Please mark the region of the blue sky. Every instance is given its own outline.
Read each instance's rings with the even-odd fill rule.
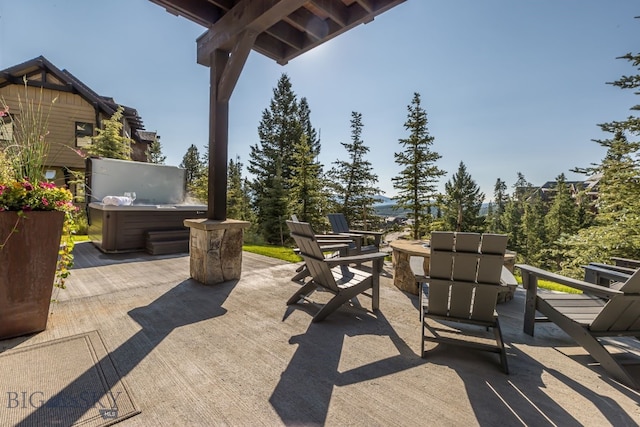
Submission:
[[[583,179],[568,170],[600,161],[605,151],[591,139],[605,137],[596,124],[626,118],[637,101],[632,93],[604,84],[636,71],[626,61],[614,59],[626,53],[640,51],[640,8],[637,0],[410,0],[364,24],[281,66],[252,51],[230,101],[229,155],[248,163],[250,146],[258,143],[257,129],[263,110],[268,107],[275,86],[282,73],[288,73],[296,94],[309,100],[312,123],[322,136],[321,160],[327,168],[346,153],[339,142],[349,142],[351,111],[363,113],[363,138],[370,151],[369,159],[387,196],[395,195],[391,180],[399,171],[392,154],[400,149],[398,139],[408,136],[403,126],[414,91],[420,93],[429,121],[429,133],[436,138],[432,148],[442,156],[437,165],[449,173],[441,181],[441,189],[462,162],[489,199],[498,177],[511,188],[519,171],[536,186],[564,172],[569,179]],[[147,130],[159,132],[168,164],[179,165],[190,143],[202,150],[208,139],[208,69],[196,63],[196,38],[206,30],[182,17],[175,17],[148,0],[0,0],[0,70],[42,55],[60,68],[68,70],[98,93],[138,110]]]

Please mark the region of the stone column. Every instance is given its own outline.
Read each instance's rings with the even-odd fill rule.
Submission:
[[[249,222],[230,219],[224,220],[200,219],[188,219],[184,221],[184,225],[190,228],[190,277],[206,285],[213,285],[240,278],[242,266],[242,256],[243,230],[251,224]]]

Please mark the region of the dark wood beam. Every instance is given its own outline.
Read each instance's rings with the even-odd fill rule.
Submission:
[[[343,27],[348,25],[349,19],[349,11],[347,7],[341,1],[331,0],[312,0],[310,3],[328,15],[330,19],[331,19]]]
[[[293,48],[283,43],[267,33],[263,33],[259,35],[254,44],[254,50],[274,60],[280,65],[284,65],[288,62],[285,58],[287,57],[287,48],[293,50]]]
[[[223,50],[230,51],[238,34],[245,29],[256,31],[258,34],[265,31],[286,16],[303,6],[309,0],[241,0],[214,24],[210,29],[197,39],[197,62],[208,67],[212,52],[216,50]]]
[[[264,32],[270,35],[282,42],[294,48],[298,49],[302,47],[304,40],[305,32],[300,31],[288,24],[283,21],[279,21],[271,27]]]
[[[300,8],[283,19],[285,21],[300,31],[305,32],[317,40],[321,40],[326,36],[327,32],[326,30],[327,26],[326,22],[310,12],[305,8]]]
[[[367,11],[367,13],[373,13],[376,9],[376,7],[373,0],[356,0],[357,3]]]
[[[170,6],[165,2],[158,0],[149,0],[163,7],[170,13],[177,16],[182,16],[205,27],[208,27],[212,25],[220,19],[224,12],[220,8],[215,6],[215,2],[209,2],[210,4],[203,3],[199,0],[178,0],[172,1]]]
[[[246,61],[254,45],[255,40],[257,36],[256,32],[252,30],[245,30],[239,37],[230,54],[229,60],[224,68],[218,84],[218,91],[217,96],[219,102],[228,102]]]
[[[208,185],[208,203],[207,218],[214,220],[226,220],[227,185],[228,117],[229,110],[227,101],[219,101],[218,96],[218,88],[229,59],[229,52],[217,50],[210,54],[210,106],[209,129],[209,162]]]

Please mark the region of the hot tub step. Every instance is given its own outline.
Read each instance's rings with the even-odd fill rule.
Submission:
[[[158,255],[180,253],[189,253],[189,240],[176,240],[174,241],[165,241],[147,242],[146,248],[147,252],[153,255]]]
[[[145,244],[147,252],[153,255],[157,255],[179,253],[189,253],[189,229],[185,229],[183,230],[169,230],[147,231],[145,234]]]

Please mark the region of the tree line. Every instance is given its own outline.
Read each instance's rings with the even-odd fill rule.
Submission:
[[[441,156],[433,149],[434,137],[429,134],[427,114],[421,103],[421,96],[416,92],[407,107],[406,136],[398,140],[399,148],[393,158],[401,171],[392,179],[397,195],[394,199],[398,209],[404,210],[412,221],[411,234],[414,239],[427,238],[431,230],[446,230],[503,233],[509,235],[509,248],[517,252],[520,261],[576,276],[581,274],[580,266],[592,261],[607,262],[613,256],[640,258],[640,167],[638,163],[640,120],[632,115],[623,120],[598,125],[611,138],[594,141],[608,150],[602,160],[587,167],[576,167],[572,170],[597,179],[596,192],[568,183],[564,174],[557,176],[554,185],[544,191],[530,183],[519,173],[510,193],[504,180],[497,178],[488,212],[480,214],[485,197],[462,162],[440,194],[437,189],[440,179],[447,173],[436,164]],[[321,149],[320,137],[311,122],[311,111],[306,97],[298,98],[287,75],[283,74],[274,89],[269,107],[264,110],[258,128],[259,142],[251,147],[247,169],[253,179],[242,176],[244,166],[238,157],[229,161],[228,198],[228,217],[252,221],[252,238],[266,243],[284,244],[287,236],[285,222],[292,214],[311,224],[319,232],[327,231],[326,213],[342,212],[352,226],[367,228],[377,227],[374,205],[382,192],[377,186],[378,178],[367,158],[369,150],[362,137],[363,119],[361,112],[352,112],[350,142],[340,142],[345,152],[327,168],[317,160]],[[181,166],[186,169],[189,188],[192,194],[206,201],[207,160],[193,144],[184,156]],[[640,85],[640,75],[632,75],[607,84],[624,89],[637,89]],[[629,53],[621,57],[639,71],[640,55]],[[637,112],[640,105],[630,109]]]

